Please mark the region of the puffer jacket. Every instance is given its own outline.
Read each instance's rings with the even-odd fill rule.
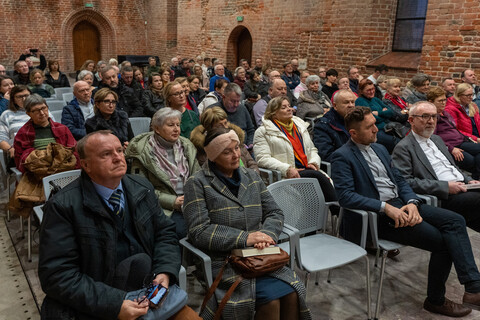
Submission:
[[[458,103],[453,96],[448,98],[446,103],[445,112],[449,113],[452,117],[455,123],[458,130],[464,135],[471,138],[476,141],[479,138],[471,133],[473,129],[471,120],[469,116],[466,112],[463,106]],[[477,105],[471,104],[470,108],[473,107],[477,110],[476,111],[474,116],[474,120],[478,131],[480,132],[480,118],[479,111]]]

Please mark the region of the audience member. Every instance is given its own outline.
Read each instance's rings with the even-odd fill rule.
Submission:
[[[326,80],[324,84],[323,83],[321,91],[327,95],[329,99],[332,99],[334,92],[338,91],[339,89],[338,85],[337,84],[338,72],[334,69],[330,69],[326,71]]]
[[[387,76],[383,75],[381,75],[377,78],[377,82],[375,85],[375,97],[376,97],[381,100],[383,99],[386,93],[387,87],[387,80],[388,80]]]
[[[19,60],[15,62],[14,67],[16,74],[14,74],[13,79],[15,83],[16,84],[20,85],[20,84],[24,85],[28,85],[30,82],[30,72],[29,68],[27,64],[24,60]]]
[[[118,97],[117,93],[108,88],[102,88],[95,93],[94,98],[94,116],[86,119],[85,124],[86,132],[87,134],[92,132],[104,130],[110,130],[120,141],[125,148],[127,147],[129,142],[134,136],[128,116],[124,111],[117,109]],[[103,77],[105,80],[105,75]]]
[[[199,88],[203,90],[205,93],[208,92],[209,86],[209,80],[207,75],[199,64],[195,64],[193,70],[193,75],[197,76],[199,80]]]
[[[0,75],[6,75],[6,70],[5,66],[0,64]]]
[[[169,108],[163,108],[155,113],[152,119],[152,125],[153,131],[141,134],[133,138],[130,142],[125,154],[127,159],[132,159],[131,173],[143,176],[148,179],[153,186],[160,205],[164,211],[165,215],[169,216],[175,223],[177,238],[181,239],[186,236],[187,232],[182,210],[184,202],[184,187],[188,178],[201,168],[196,159],[196,150],[194,146],[187,138],[180,136],[180,124],[182,116],[180,111]]]
[[[347,74],[349,81],[349,86],[351,90],[355,93],[359,93],[358,91],[359,87],[359,83],[360,79],[361,76],[357,67],[350,67],[347,72]]]
[[[209,106],[222,100],[223,93],[225,88],[228,84],[229,82],[225,79],[217,79],[214,86],[214,91],[210,91],[200,103],[198,106],[199,114],[201,115]]]
[[[249,63],[247,59],[240,59],[239,64],[242,68],[244,68],[246,76],[250,71],[252,71],[252,68],[251,68]],[[248,75],[247,78],[248,80]]]
[[[306,80],[309,75],[310,77],[310,75],[309,71],[305,70],[304,70],[300,72],[300,84],[295,88],[293,93],[294,93],[295,98],[298,99],[300,95],[300,93],[308,89],[305,83]]]
[[[430,76],[429,76],[425,74],[418,74],[414,76],[413,76],[410,82],[413,87],[412,94],[408,96],[405,100],[409,103],[412,104],[419,101],[426,101],[426,95],[428,92],[430,88],[430,84],[431,80]]]
[[[480,142],[480,136],[479,132],[480,128],[480,118],[478,106],[473,101],[473,89],[471,85],[467,83],[462,83],[457,86],[454,96],[447,99],[445,111],[451,115],[458,130],[464,135],[470,138],[475,142]]]
[[[325,84],[327,80],[326,69],[323,67],[319,67],[318,71],[318,75],[320,78],[320,83],[322,86],[325,85]]]
[[[255,58],[255,65],[254,69],[261,75],[262,75],[263,69],[263,60],[261,58],[257,58],[256,60]]]
[[[179,63],[179,65],[176,70],[174,78],[176,79],[180,77],[185,77],[185,78],[191,75],[191,71],[189,65],[188,59],[187,58],[183,58]]]
[[[297,101],[297,109],[296,116],[304,120],[307,118],[317,118],[323,116],[323,114],[329,110],[331,106],[331,103],[326,94],[321,91],[320,77],[316,75],[312,75],[306,78],[306,82],[307,90],[300,93],[300,95]]]
[[[263,119],[264,114],[268,104],[271,99],[282,96],[286,98],[288,90],[285,81],[277,78],[273,80],[272,84],[269,89],[269,94],[257,101],[253,108],[253,113],[256,125],[261,126]]]
[[[93,73],[95,73],[95,61],[87,59],[82,65],[78,71],[77,69],[76,75],[77,73],[76,81],[78,81],[78,76],[79,72],[83,70],[87,70]],[[108,64],[112,65],[114,64],[110,63]],[[118,66],[118,61],[117,64]],[[100,69],[99,71],[101,71]]]
[[[161,75],[157,73],[151,73],[148,79],[148,89],[143,91],[143,99],[145,103],[144,114],[148,117],[152,117],[159,110],[164,107],[163,86]]]
[[[205,142],[205,149],[209,162],[188,181],[185,187],[185,199],[184,214],[188,228],[188,237],[194,246],[208,253],[212,260],[212,273],[215,278],[222,268],[223,272],[215,296],[209,300],[201,315],[204,319],[212,319],[217,309],[217,299],[222,299],[226,291],[236,280],[240,274],[233,269],[231,264],[225,264],[225,260],[232,249],[254,247],[261,249],[277,243],[283,226],[283,213],[276,204],[257,173],[239,166],[241,142],[234,131],[226,128],[217,128],[208,132]],[[233,291],[229,301],[234,303],[226,303],[223,314],[236,319],[312,319],[305,301],[305,289],[302,282],[295,273],[287,267],[283,267],[265,277],[251,278],[242,278],[237,290]]]
[[[215,74],[214,76],[210,78],[209,90],[210,92],[214,91],[214,89],[215,83],[217,79],[223,79],[227,81],[227,82],[231,82],[230,81],[225,75],[225,69],[223,65],[219,64],[217,64],[214,68]]]
[[[160,73],[163,85],[164,88],[169,81],[170,83],[170,70],[167,68],[160,67]]]
[[[18,60],[22,60],[26,61],[30,71],[34,69],[35,68],[39,69],[43,71],[47,66],[47,62],[44,55],[41,52],[40,48],[35,49],[31,48],[27,48],[24,52],[19,58]],[[39,62],[38,66],[35,66],[33,62],[32,57],[33,57],[39,60]]]
[[[246,69],[243,67],[237,67],[234,72],[234,83],[235,83],[240,86],[240,87],[243,92],[245,83],[247,80]],[[248,62],[247,63],[248,65]]]
[[[465,69],[461,74],[461,79],[463,83],[466,83],[471,85],[473,89],[473,101],[478,107],[480,104],[480,88],[477,84],[477,81],[476,76],[474,70],[470,69]]]
[[[475,305],[480,305],[480,275],[475,262],[463,217],[451,211],[426,205],[412,190],[408,184],[391,163],[391,158],[384,147],[375,143],[377,130],[375,124],[376,120],[368,107],[355,107],[345,118],[346,127],[351,136],[350,140],[333,154],[332,163],[332,176],[341,207],[378,212],[378,231],[381,238],[432,252],[428,274],[427,297],[423,306],[427,311],[443,315],[461,317],[471,312],[470,308],[445,298],[445,283],[449,276],[453,261],[460,282],[466,287],[463,302]],[[356,214],[346,211],[343,218],[344,237],[357,242],[361,230],[359,218]]]
[[[132,66],[133,74],[133,79],[140,85],[142,89],[147,89],[148,85],[147,86],[146,80],[143,73],[143,68],[140,68],[136,66]]]
[[[143,88],[140,83],[138,83],[134,77],[134,73],[133,69],[129,64],[122,66],[121,71],[121,82],[127,87],[133,90],[134,93],[136,97],[140,102],[142,106],[144,106],[143,95]]]
[[[160,66],[157,66],[157,62],[155,57],[151,56],[148,59],[148,66],[146,74],[148,78],[150,77],[152,73],[159,73],[160,71]]]
[[[94,73],[94,79],[93,86],[96,87],[100,84],[102,80],[101,73],[104,67],[105,68],[107,66],[106,62],[101,60],[100,62],[99,60],[96,66],[96,72],[89,71],[93,73]]]
[[[84,81],[88,83],[90,87],[90,90],[93,92],[96,88],[94,85],[94,81],[95,77],[93,73],[90,71],[86,70],[82,70],[78,75],[79,82],[80,81]]]
[[[250,70],[248,79],[249,78],[245,83],[243,90],[244,95],[247,102],[249,104],[251,105],[249,109],[246,104],[246,106],[249,111],[253,109],[253,104],[257,102],[261,97],[260,92],[259,94],[259,89],[261,77],[259,72],[255,69],[251,71]]]
[[[381,65],[377,65],[374,70],[374,73],[370,75],[367,79],[368,79],[374,83],[376,86],[377,84],[377,80],[381,75],[385,75],[388,73],[389,69],[385,64],[379,64]]]
[[[451,78],[445,78],[443,82],[442,83],[442,87],[443,89],[446,93],[446,97],[448,98],[454,95],[456,89],[456,85],[455,80],[454,80]]]
[[[189,110],[190,110],[194,111],[198,116],[199,114],[197,104],[195,100],[190,94],[190,86],[188,80],[189,79],[184,77],[180,77],[176,79],[177,82],[181,84],[183,89],[184,89],[186,97],[186,103],[185,107]]]
[[[300,77],[301,74],[299,68],[298,70],[299,66],[299,62],[298,59],[295,58],[290,61],[290,62],[292,66],[292,70],[293,74],[294,74],[299,77]]]
[[[4,75],[0,75],[0,116],[6,109],[7,111],[10,101],[10,93],[13,87],[15,86],[12,78],[8,76]]]
[[[45,82],[50,85],[54,88],[65,87],[70,87],[70,84],[68,79],[66,75],[60,71],[59,65],[59,61],[57,60],[49,60],[48,63],[48,72],[45,74],[46,80]]]
[[[386,92],[384,96],[383,103],[387,105],[391,110],[399,114],[404,114],[405,120],[399,122],[405,122],[408,118],[408,114],[409,104],[400,96],[401,92],[401,87],[402,83],[400,79],[396,78],[391,78],[386,81]]]
[[[164,88],[163,94],[165,101],[165,106],[177,110],[182,114],[180,126],[181,131],[180,134],[182,137],[189,138],[192,130],[200,124],[199,115],[194,111],[190,110],[185,107],[187,104],[187,93],[180,83],[176,80],[168,83]]]
[[[201,80],[200,79],[197,75],[191,75],[191,76],[187,78],[189,84],[190,94],[189,92],[190,97],[194,100],[197,106],[204,99],[206,95],[206,92],[201,88],[200,87]]]
[[[73,89],[74,99],[69,102],[62,110],[62,114],[61,123],[68,127],[74,138],[78,141],[86,135],[85,120],[94,116],[94,101],[92,98],[92,91],[90,90],[90,86],[86,81],[79,80],[74,84]]]
[[[43,71],[39,69],[33,69],[30,73],[30,82],[31,82],[28,86],[32,94],[37,94],[44,98],[48,98],[55,94],[55,90],[54,89],[51,85],[47,84],[44,83],[45,79],[45,76]]]
[[[300,76],[293,72],[294,70],[291,62],[287,62],[283,64],[284,71],[281,77],[285,82],[286,83],[289,90],[293,92],[296,87],[300,84]]]

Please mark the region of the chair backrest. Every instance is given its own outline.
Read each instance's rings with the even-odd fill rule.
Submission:
[[[62,114],[62,110],[56,110],[54,111],[50,111],[51,115],[54,117],[54,121],[60,123],[61,123]]]
[[[54,88],[56,96],[59,98],[61,98],[62,97],[64,93],[73,93],[73,88],[71,87],[63,87],[59,88]]]
[[[311,178],[298,178],[294,179],[287,179],[276,182],[267,187],[277,204],[282,210],[284,214],[284,222],[298,229],[301,235],[325,228],[327,217],[327,210],[323,193],[317,179]]]
[[[135,136],[150,131],[150,125],[151,119],[148,117],[133,117],[129,119],[134,135]]]
[[[62,110],[65,105],[66,105],[63,100],[54,100],[50,101],[46,101],[50,111],[53,111]]]
[[[0,164],[2,172],[6,175],[7,174],[6,159],[6,154],[3,149],[0,149]]]
[[[50,194],[53,189],[53,187],[50,183],[50,181],[52,181],[57,185],[62,188],[64,187],[75,180],[79,177],[81,173],[80,169],[76,170],[67,171],[51,175],[48,176],[43,178],[43,184],[45,197],[48,201]]]
[[[65,104],[65,105],[69,103],[74,97],[73,93],[69,92],[67,93],[63,93],[63,100]]]

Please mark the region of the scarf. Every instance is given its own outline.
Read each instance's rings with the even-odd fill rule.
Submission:
[[[407,103],[400,97],[398,96],[395,97],[390,94],[387,92],[384,97],[384,98],[389,100],[397,106],[401,108],[402,110],[407,109],[408,109]]]
[[[292,145],[294,153],[295,161],[295,168],[306,168],[308,164],[308,160],[304,150],[303,139],[299,132],[297,127],[292,119],[289,124],[286,124],[276,120],[273,120],[274,123],[280,131],[284,133]]]

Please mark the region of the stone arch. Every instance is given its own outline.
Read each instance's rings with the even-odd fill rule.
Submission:
[[[73,39],[73,30],[77,24],[83,21],[86,21],[94,25],[98,30],[100,34],[100,52],[102,59],[105,59],[115,57],[116,53],[116,42],[115,29],[107,17],[100,12],[94,9],[81,9],[74,11],[67,16],[62,24],[61,30],[64,41],[63,57],[67,71],[73,71],[74,60]]]
[[[243,25],[238,25],[231,31],[227,43],[227,57],[226,62],[227,66],[232,72],[238,65],[240,59],[247,59],[251,65],[252,63],[252,56],[253,40],[250,29]]]

